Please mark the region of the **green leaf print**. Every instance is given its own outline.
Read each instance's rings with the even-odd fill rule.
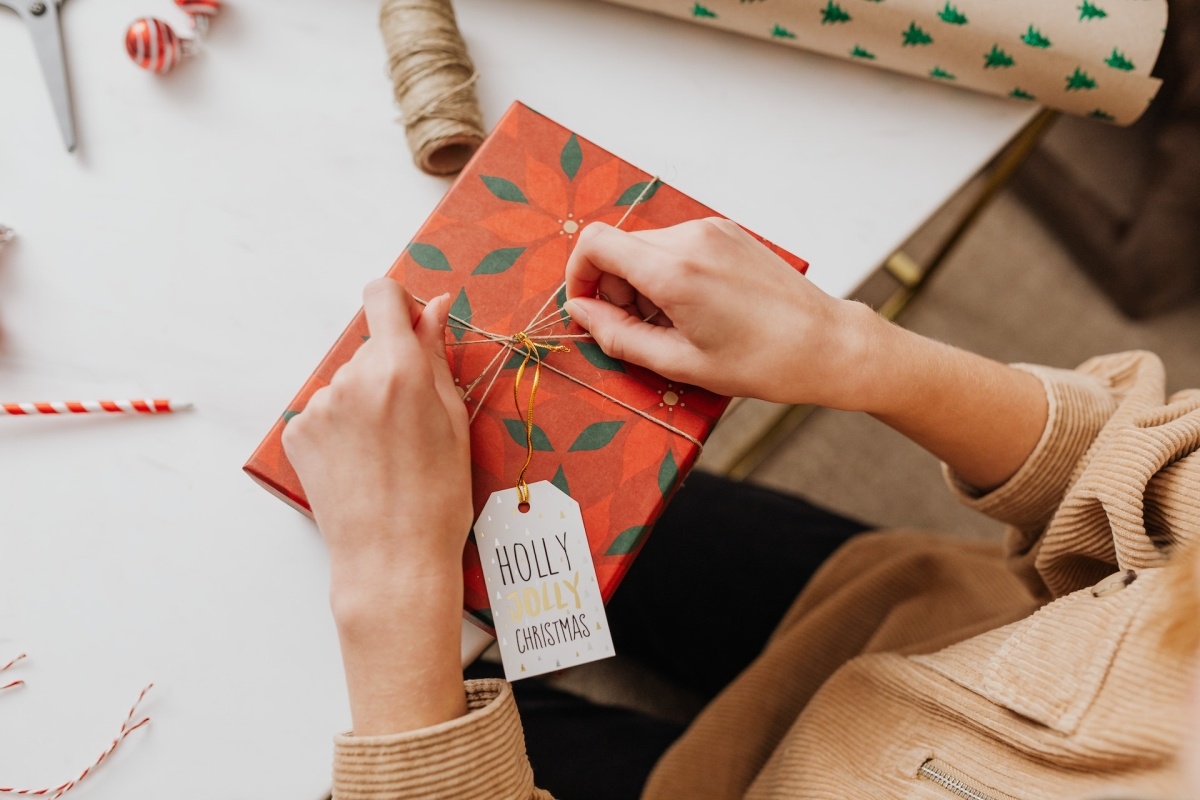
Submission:
[[[855,45],[850,52],[851,57],[866,60],[876,60],[876,55],[858,45]]]
[[[472,309],[464,286],[452,304],[449,312],[452,318],[447,322],[456,340],[461,340],[466,331],[458,321],[465,323],[470,323],[472,318]]]
[[[1037,99],[1034,95],[1016,86],[1008,95],[1013,98],[1027,100],[1031,101]]]
[[[577,348],[592,365],[605,370],[625,373],[625,370],[621,362],[608,356],[597,344],[580,340],[576,342]]]
[[[498,274],[507,271],[526,249],[521,247],[514,248],[504,248],[492,251],[484,257],[476,268],[472,271],[472,275]]]
[[[833,0],[828,0],[827,5],[821,11],[822,17],[821,24],[850,22],[852,16],[844,10]]]
[[[294,410],[287,410],[282,413],[282,419],[285,424],[287,423],[296,416],[300,414],[300,411]]]
[[[956,79],[955,75],[937,66],[935,66],[929,73],[930,78],[952,81]]]
[[[557,470],[551,481],[552,484],[565,494],[570,495],[568,483],[562,466],[560,465]]]
[[[582,163],[582,151],[577,137],[573,132],[563,148],[560,155],[560,164],[569,181],[573,181]]]
[[[637,202],[639,197],[643,203],[649,200],[656,194],[662,183],[656,179],[652,182],[641,182],[635,183],[626,189],[614,204],[616,206],[628,206]]]
[[[1066,91],[1091,90],[1096,88],[1097,84],[1088,74],[1079,67],[1076,67],[1072,75],[1067,77]]]
[[[927,45],[933,43],[933,38],[925,31],[917,25],[914,20],[910,25],[907,30],[903,32],[903,39],[902,46],[910,46]]]
[[[501,199],[512,202],[528,203],[527,199],[521,190],[517,185],[506,179],[492,176],[480,175],[481,178],[492,194]]]
[[[942,10],[938,15],[944,22],[957,25],[964,25],[968,23],[968,18],[949,2],[947,2]]]
[[[996,44],[994,44],[990,52],[984,55],[985,62],[984,65],[985,69],[990,68],[1003,68],[1012,67],[1015,62],[1013,58]]]
[[[598,450],[608,445],[624,423],[620,421],[605,421],[591,424],[582,431],[569,448],[570,452]]]
[[[431,245],[416,243],[410,243],[406,249],[418,265],[426,269],[437,271],[451,271],[451,266],[445,254],[438,248]]]
[[[1089,117],[1105,121],[1111,122],[1115,120],[1114,116],[1102,110],[1097,108],[1088,115]]]
[[[505,418],[503,421],[510,436],[522,449],[526,448],[526,431],[524,422],[521,420]],[[554,451],[551,443],[543,430],[535,423],[532,428],[532,446],[535,451]]]
[[[775,38],[794,39],[796,38],[796,34],[789,30],[778,24],[775,24],[771,32],[771,36]]]
[[[639,545],[650,526],[642,526],[635,526],[627,529],[617,536],[605,554],[608,555],[624,555],[630,553]]]
[[[669,493],[675,482],[678,472],[678,467],[672,454],[669,450],[666,456],[660,466],[658,477],[658,483],[661,493],[665,496]]]
[[[1135,64],[1116,48],[1114,48],[1112,54],[1105,62],[1109,66],[1115,69],[1126,71],[1131,71],[1135,69]]]
[[[1025,34],[1020,38],[1024,43],[1032,47],[1044,49],[1051,47],[1051,40],[1043,35],[1032,23]]]
[[[715,19],[718,15],[698,2],[693,5],[692,16],[698,18],[708,18]]]
[[[1095,5],[1087,0],[1083,0],[1082,5],[1077,7],[1080,11],[1080,21],[1105,18],[1107,14],[1103,9]]]

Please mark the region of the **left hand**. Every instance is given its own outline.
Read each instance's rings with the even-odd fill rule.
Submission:
[[[371,336],[335,374],[329,386],[316,391],[301,414],[291,420],[284,431],[283,446],[303,486],[331,555],[336,592],[342,579],[358,583],[379,571],[417,578],[429,573],[438,578],[448,568],[459,573],[463,546],[472,521],[468,422],[465,407],[453,384],[446,359],[444,333],[448,296],[434,298],[423,310],[397,282],[381,278],[364,289],[364,307]],[[353,574],[337,575],[340,568]]]
[[[462,602],[461,557],[472,520],[468,418],[447,365],[444,332],[449,306],[449,295],[432,299],[423,310],[397,282],[381,278],[364,289],[364,306],[371,337],[285,428],[282,445],[301,482],[331,557],[331,605],[339,630],[356,734],[385,733],[427,726],[465,712],[458,648]]]

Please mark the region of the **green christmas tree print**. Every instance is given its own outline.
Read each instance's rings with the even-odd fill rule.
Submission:
[[[833,0],[829,0],[825,8],[821,10],[822,17],[821,24],[834,23],[843,23],[851,20],[851,16]]]
[[[914,22],[910,22],[909,28],[903,32],[903,39],[902,46],[908,46],[927,45],[933,43],[933,38]]]
[[[936,66],[930,71],[929,76],[935,79],[952,81],[956,79],[956,76],[940,67]]]
[[[1115,120],[1114,116],[1098,108],[1089,113],[1089,117],[1106,121],[1111,122]]]
[[[692,12],[692,17],[703,18],[717,18],[717,14],[698,2],[696,2],[693,7]]]
[[[1114,48],[1111,56],[1104,62],[1109,66],[1113,68],[1125,71],[1131,71],[1135,69],[1134,63],[1128,59],[1116,48]]]
[[[968,21],[967,17],[963,14],[954,6],[948,1],[942,11],[937,15],[945,22],[957,25],[965,25]]]
[[[795,39],[797,34],[776,23],[771,33],[771,37],[778,38]]]
[[[1067,77],[1066,91],[1090,90],[1095,89],[1097,85],[1095,80],[1079,67],[1076,67],[1072,75]]]
[[[1027,100],[1031,101],[1036,99],[1034,95],[1016,86],[1010,93],[1009,96],[1013,98]]]
[[[1045,49],[1051,47],[1051,40],[1046,37],[1036,28],[1031,24],[1022,38],[1024,43],[1032,47]]]
[[[858,45],[855,45],[850,52],[851,57],[866,60],[875,60],[876,55]]]
[[[1083,0],[1082,5],[1078,6],[1080,13],[1080,21],[1092,19],[1101,19],[1106,17],[1107,13],[1101,8],[1095,5],[1087,0]]]
[[[994,44],[990,52],[985,55],[985,68],[1005,68],[1013,66],[1015,62],[1013,58],[996,44]]]

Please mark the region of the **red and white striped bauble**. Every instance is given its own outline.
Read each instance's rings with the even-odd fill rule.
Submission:
[[[141,18],[134,21],[128,28],[125,44],[129,56],[138,67],[160,74],[165,74],[175,67],[185,56],[185,40],[178,36],[169,25],[155,18]]]

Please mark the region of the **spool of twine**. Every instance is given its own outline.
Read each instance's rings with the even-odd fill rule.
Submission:
[[[408,141],[416,164],[427,173],[441,175],[456,173],[464,166],[480,145],[485,135],[480,108],[474,86],[478,77],[458,28],[450,0],[382,0],[380,21],[394,87],[394,95],[403,115]]]

